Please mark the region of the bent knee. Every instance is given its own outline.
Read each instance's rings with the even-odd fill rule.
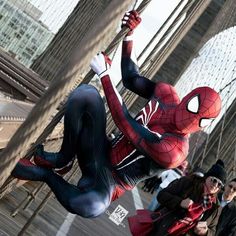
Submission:
[[[96,97],[100,97],[100,95],[98,91],[94,86],[86,84],[82,84],[84,85],[81,85],[72,92],[71,97],[75,99],[81,96],[89,97],[91,96]]]
[[[80,86],[72,92],[68,100],[70,104],[71,103],[80,103],[81,105],[81,102],[85,103],[89,103],[93,104],[95,101],[99,101],[102,100],[100,95],[98,91],[95,87],[91,85],[84,84]]]
[[[93,198],[87,197],[89,198],[84,199],[84,201],[79,201],[79,202],[75,199],[70,201],[69,212],[77,214],[85,218],[93,218],[98,216],[105,212],[105,210],[109,207],[110,203],[110,200],[105,198],[103,199],[99,199],[100,197],[98,199],[96,198],[97,197]]]
[[[105,204],[102,202],[94,202],[88,205],[87,206],[85,210],[83,211],[81,216],[87,218],[94,218],[100,215],[105,212],[105,211],[108,207],[109,206]]]

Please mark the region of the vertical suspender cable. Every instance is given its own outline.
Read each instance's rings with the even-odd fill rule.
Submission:
[[[47,122],[54,110],[72,89],[78,74],[85,70],[93,55],[101,48],[104,41],[108,39],[107,31],[112,30],[120,19],[130,4],[130,0],[125,0],[121,2],[117,0],[113,0],[108,6],[100,18],[93,27],[93,30],[89,31],[83,39],[71,58],[58,73],[59,79],[51,84],[49,88],[44,95],[32,110],[26,120],[16,132],[9,142],[7,146],[1,154],[0,171],[0,187],[3,184],[20,158],[25,156],[30,145],[34,142],[36,135],[43,131],[45,122]]]
[[[0,183],[0,187],[9,175],[11,171],[14,167],[17,161],[23,156],[29,156],[29,154],[32,154],[35,149],[37,144],[43,142],[46,138],[52,131],[58,122],[60,121],[64,114],[65,107],[66,106],[62,105],[60,110],[55,116],[52,120],[47,126],[38,138],[35,143],[30,149],[30,153],[27,153],[27,149],[33,141],[33,138],[35,135],[32,130],[30,134],[27,134],[27,139],[23,138],[25,132],[22,128],[27,129],[27,122],[33,124],[31,119],[39,121],[39,117],[43,116],[47,121],[50,115],[44,115],[45,109],[38,111],[37,110],[40,105],[44,102],[48,103],[49,98],[45,99],[48,95],[53,96],[53,91],[57,90],[57,87],[65,86],[63,80],[54,82],[50,87],[56,87],[48,90],[44,96],[44,100],[42,99],[40,100],[41,104],[39,105],[36,105],[30,114],[31,114],[16,133],[8,144],[8,146],[1,155],[1,157],[4,161],[0,165],[1,174]],[[126,0],[121,3],[117,0],[112,0],[114,1],[109,4],[106,15],[104,12],[104,14],[108,20],[108,16],[110,16],[109,22],[102,26],[101,24],[94,31],[97,34],[96,39],[100,38],[105,37],[101,32],[105,32],[107,28],[111,27],[111,22],[115,22],[115,18],[111,16],[113,10],[115,9],[117,13],[116,16],[120,19],[122,15],[128,7],[130,1]],[[129,29],[123,28],[117,35],[114,39],[110,44],[105,52],[106,54],[110,54],[116,46],[124,37],[128,33]],[[143,11],[152,0],[143,0],[137,9],[138,13],[142,13]],[[83,83],[88,83],[93,77],[94,73],[90,69],[90,72],[84,77]],[[85,54],[81,55],[80,60],[84,56],[88,61],[88,54],[95,54],[94,52],[89,53],[88,48],[82,46],[81,51],[87,50]],[[4,186],[4,192],[1,193],[1,197],[12,188],[9,184],[13,181],[9,180],[7,185]],[[87,38],[83,40],[84,44],[90,41],[96,36],[94,35]],[[51,104],[51,108],[59,105],[58,100],[54,100],[53,105]],[[76,75],[72,71],[69,74],[71,80]],[[102,42],[97,41],[96,46],[101,48]],[[18,145],[16,140],[21,140],[25,144]],[[70,67],[76,63],[72,61],[71,65],[66,65]],[[84,67],[86,63],[80,63]],[[63,68],[67,71],[70,68]],[[74,60],[77,60],[76,54]],[[75,80],[73,83],[77,85]],[[66,97],[61,95],[58,97]],[[21,139],[17,137],[21,135]],[[99,49],[95,50],[99,52]],[[35,124],[34,126],[34,132],[35,130]]]

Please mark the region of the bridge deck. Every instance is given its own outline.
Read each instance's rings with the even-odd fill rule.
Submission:
[[[67,235],[74,236],[106,236],[111,235],[116,236],[125,235],[130,235],[126,216],[122,223],[118,226],[109,219],[109,215],[113,212],[118,205],[120,205],[129,211],[128,216],[135,214],[135,208],[133,198],[131,192],[127,192],[123,197],[113,203],[103,215],[94,219],[85,219],[68,213],[58,202],[55,197],[51,197],[46,206],[32,222],[32,223],[27,230],[24,235],[45,236],[63,236]],[[36,185],[36,183],[30,182],[25,185],[25,187],[20,187],[0,200],[0,235],[3,236],[7,235],[12,236],[18,235],[20,231],[27,221],[32,215],[34,211],[48,192],[48,188],[42,191],[33,203],[25,210],[21,210],[15,217],[11,217],[11,213],[18,207],[21,202],[27,195],[27,194],[24,188],[33,189]],[[146,207],[150,200],[151,196],[138,188],[144,206]],[[73,222],[69,228],[70,222]]]

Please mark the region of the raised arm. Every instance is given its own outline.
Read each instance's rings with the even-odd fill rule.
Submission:
[[[126,36],[123,41],[122,48],[121,69],[122,75],[122,80],[125,87],[137,94],[145,98],[150,99],[154,92],[155,87],[155,83],[144,77],[140,75],[139,70],[139,69],[136,63],[136,59],[134,55],[133,42],[133,31],[138,25],[141,21],[141,19],[136,11],[132,11],[130,12],[125,14],[125,15],[122,21],[122,26],[127,26],[130,30],[129,32]]]
[[[152,132],[148,129],[143,126],[130,116],[127,109],[115,87],[112,83],[107,69],[109,65],[105,59],[103,54],[98,54],[93,60],[91,64],[92,69],[100,76],[103,87],[109,108],[112,116],[115,123],[119,129],[133,144],[133,145],[145,155],[150,157],[160,165],[166,168],[173,168],[178,166],[185,159],[186,153],[182,151],[182,145],[181,140],[178,140],[178,138],[173,136],[161,136],[160,134]],[[103,66],[101,65],[106,64]]]

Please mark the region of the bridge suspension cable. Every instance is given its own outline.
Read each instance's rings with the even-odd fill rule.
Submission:
[[[88,33],[87,37],[85,36],[71,60],[65,67],[57,81],[53,81],[51,85],[44,95],[33,109],[26,120],[17,131],[8,144],[8,145],[1,154],[1,158],[4,160],[0,165],[1,175],[0,182],[0,186],[2,186],[3,191],[0,192],[0,197],[4,196],[5,193],[10,191],[13,187],[12,183],[14,182],[12,178],[8,179],[4,185],[3,184],[19,159],[24,156],[31,156],[38,144],[44,141],[64,115],[65,106],[61,105],[57,114],[53,118],[46,128],[42,125],[47,122],[53,109],[55,109],[66,95],[74,88],[78,85],[78,78],[76,78],[78,71],[83,71],[89,63],[90,59],[102,46],[103,42],[107,40],[107,36],[105,32],[110,30],[115,27],[114,24],[120,20],[129,5],[129,0],[125,0],[121,5],[120,1],[114,0],[109,5],[105,11],[100,24],[96,25],[95,29]],[[105,51],[106,54],[110,54],[129,31],[127,28],[123,28],[116,36]],[[143,0],[136,10],[141,14],[143,11],[152,0]],[[95,74],[90,70],[81,83],[88,83]],[[34,138],[37,135],[35,130],[41,131],[44,127],[44,129],[35,142]],[[116,9],[116,17],[114,17],[113,9]],[[84,47],[87,45],[93,45],[93,47]],[[34,145],[30,146],[34,141]],[[80,61],[77,60],[78,57]]]
[[[87,35],[83,39],[71,59],[59,73],[60,77],[57,81],[53,81],[44,95],[34,107],[26,120],[16,132],[6,147],[1,154],[1,158],[0,171],[1,175],[0,182],[0,187],[10,174],[16,163],[20,158],[25,156],[29,147],[34,141],[35,137],[44,129],[45,125],[52,113],[59,105],[60,103],[70,91],[75,83],[78,72],[83,71],[89,63],[93,55],[101,48],[104,41],[109,39],[106,32],[113,29],[128,7],[131,1],[126,0],[121,2],[116,0],[113,0],[108,6],[101,17],[93,27],[93,30],[89,31]],[[122,34],[124,35],[127,30],[123,30]],[[115,9],[116,14],[113,13]]]

